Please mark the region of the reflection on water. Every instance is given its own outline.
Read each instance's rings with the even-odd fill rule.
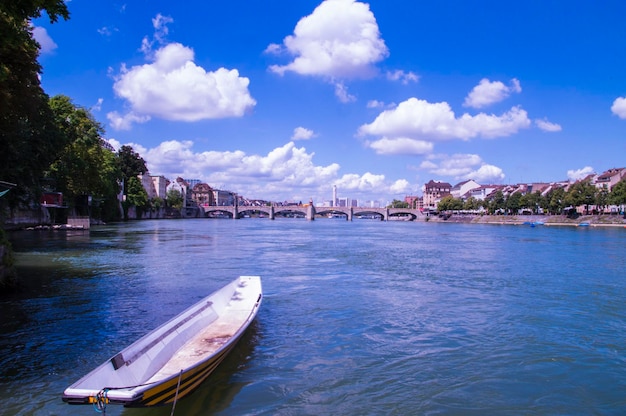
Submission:
[[[193,395],[176,404],[176,415],[434,414],[626,414],[626,337],[622,333],[626,324],[625,230],[412,223],[406,222],[246,219],[242,220],[186,220],[133,222],[77,232],[22,232],[12,235],[19,271],[25,282],[23,292],[0,299],[0,393],[3,414],[36,415],[95,414],[90,406],[68,406],[59,399],[65,387],[133,341],[239,275],[262,275],[265,295],[257,320],[230,357]],[[107,415],[169,415],[172,408],[122,409],[109,406]]]

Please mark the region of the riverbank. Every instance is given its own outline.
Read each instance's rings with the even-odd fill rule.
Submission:
[[[458,215],[454,214],[446,218],[444,217],[430,217],[429,221],[438,222],[461,223],[489,224],[510,225],[519,225],[530,224],[550,226],[579,226],[584,225],[592,227],[626,227],[626,219],[620,215],[583,215],[576,218],[571,218],[564,215],[462,215]]]

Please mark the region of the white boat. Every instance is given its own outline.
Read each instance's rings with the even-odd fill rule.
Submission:
[[[65,390],[62,397],[63,401],[72,404],[93,404],[100,409],[108,404],[118,404],[127,407],[148,407],[174,403],[190,393],[211,374],[233,348],[256,316],[262,300],[261,280],[259,276],[242,276],[208,296],[124,349]]]

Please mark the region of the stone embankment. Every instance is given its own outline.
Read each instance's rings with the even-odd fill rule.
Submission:
[[[448,217],[443,216],[437,217],[432,216],[429,220],[434,222],[463,223],[521,225],[527,223],[542,223],[547,226],[577,226],[584,224],[594,227],[626,227],[626,218],[621,215],[581,215],[576,218],[572,218],[562,215],[471,215],[453,214]]]

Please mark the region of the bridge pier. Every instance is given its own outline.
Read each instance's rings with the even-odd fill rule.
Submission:
[[[269,209],[269,218],[270,220],[274,220],[275,218],[275,214],[274,207],[272,204]]]
[[[315,219],[315,214],[316,214],[314,205],[313,204],[309,204],[307,208],[306,217],[307,220],[312,221]]]
[[[354,211],[352,207],[350,207],[349,211],[348,209],[347,221],[352,221],[353,219],[353,213]]]

